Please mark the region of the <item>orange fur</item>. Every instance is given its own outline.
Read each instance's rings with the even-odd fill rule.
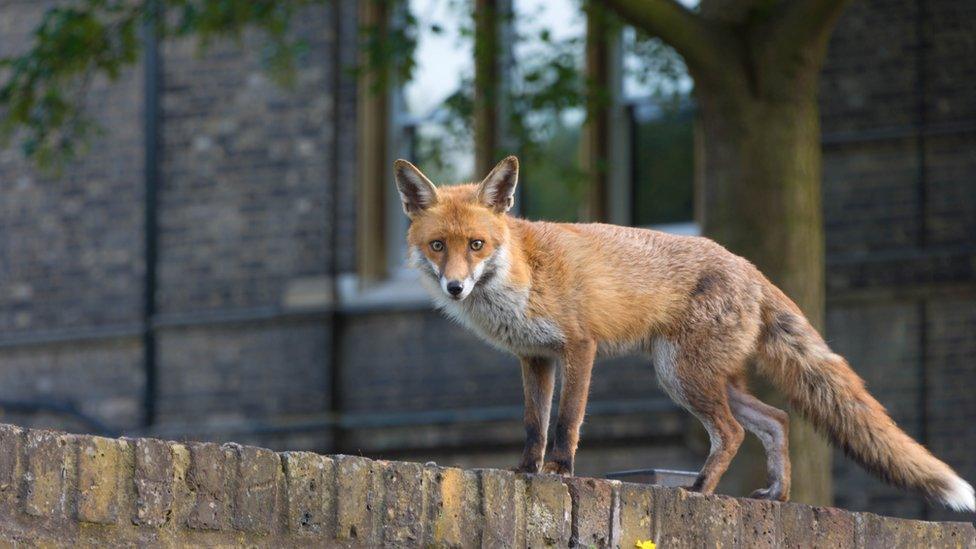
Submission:
[[[789,496],[788,416],[748,395],[744,383],[747,367],[754,363],[791,398],[795,406],[860,463],[895,484],[914,489],[956,508],[973,510],[973,488],[896,426],[842,358],[832,353],[798,308],[750,263],[707,239],[611,225],[533,222],[508,216],[517,180],[518,160],[509,156],[480,183],[436,188],[417,168],[402,160],[395,164],[396,180],[411,224],[407,237],[413,261],[440,308],[493,344],[520,356],[526,394],[526,447],[518,470],[571,474],[595,356],[637,352],[651,356],[661,384],[674,399],[704,422],[713,446],[694,487],[711,493],[735,454],[746,429],[758,436],[766,449],[769,486],[754,493],[755,497],[784,500]],[[550,461],[543,463],[554,369],[556,359],[562,361],[564,380]]]

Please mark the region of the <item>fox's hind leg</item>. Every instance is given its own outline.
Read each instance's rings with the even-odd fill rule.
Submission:
[[[705,357],[694,350],[689,351],[683,350],[663,338],[658,338],[654,343],[652,355],[659,383],[674,400],[693,414],[703,423],[709,435],[711,445],[709,454],[692,488],[703,493],[712,493],[735,455],[744,437],[744,429],[735,419],[729,405],[727,390],[729,373],[711,368],[712,364],[702,361]]]
[[[697,395],[689,401],[688,409],[703,423],[710,437],[710,452],[692,488],[694,490],[709,494],[713,492],[738,450],[744,437],[743,427],[737,422],[732,414],[726,399],[719,397],[720,392],[716,391]]]
[[[789,417],[787,413],[764,403],[747,392],[744,387],[740,388],[731,383],[728,388],[729,400],[732,412],[738,421],[761,441],[767,456],[767,477],[768,487],[751,493],[753,498],[785,501],[789,500],[791,473],[791,468],[788,447]]]

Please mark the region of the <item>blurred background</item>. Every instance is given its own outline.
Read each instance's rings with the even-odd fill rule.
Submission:
[[[971,481],[976,477],[976,98],[976,3],[950,0],[830,0],[670,2],[547,0],[360,0],[261,2],[182,0],[148,2],[0,0],[0,126],[6,139],[0,152],[0,421],[89,433],[222,441],[474,467],[514,467],[522,447],[519,364],[438,315],[404,263],[406,225],[389,171],[393,158],[408,157],[440,184],[480,178],[501,157],[514,152],[523,160],[517,214],[534,219],[610,222],[713,237],[754,261],[801,305],[902,427]],[[659,390],[648,358],[607,360],[596,367],[577,465],[580,476],[644,467],[697,470],[708,449],[697,423]],[[906,517],[962,519],[881,483],[814,438],[794,440],[795,483],[815,480],[820,495],[797,498]],[[721,492],[748,493],[743,471],[763,468],[755,444],[736,459]],[[772,43],[756,60],[741,51]]]

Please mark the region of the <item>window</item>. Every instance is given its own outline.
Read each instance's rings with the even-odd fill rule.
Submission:
[[[586,178],[580,158],[585,110],[580,101],[573,101],[573,94],[582,94],[586,21],[576,0],[515,0],[513,4],[515,16],[514,27],[516,38],[512,84],[512,99],[517,116],[512,129],[519,144],[521,165],[520,184],[521,215],[531,219],[576,221],[588,218]],[[570,98],[563,104],[547,96],[553,89]]]
[[[694,219],[694,108],[688,100],[680,104],[661,107],[657,102],[634,102],[629,109],[633,156],[631,192],[631,223],[641,226],[660,226],[678,231],[680,225],[692,223]]]
[[[627,196],[630,209],[628,216],[630,224],[684,234],[699,234],[695,220],[695,105],[691,96],[692,82],[682,61],[675,52],[657,40],[639,36],[631,26],[623,29],[622,83],[626,106],[625,112],[627,131],[629,165],[627,177],[617,183],[625,187],[619,191]]]
[[[623,26],[595,4],[584,14],[576,0],[405,0],[400,4],[383,0],[360,1],[360,26],[393,31],[409,9],[416,22],[415,79],[402,86],[390,76],[380,79],[385,86],[377,92],[377,75],[361,75],[357,119],[359,190],[358,230],[359,284],[410,278],[405,269],[404,235],[408,225],[392,182],[391,163],[398,156],[416,162],[437,184],[479,179],[503,154],[518,153],[522,164],[518,213],[528,218],[569,221],[600,221],[654,227],[680,232],[697,232],[694,220],[694,104],[690,98],[691,82],[680,59],[670,49]],[[492,64],[484,65],[474,51],[474,35],[497,37]],[[490,104],[485,89],[475,89],[475,79],[493,84],[494,103]],[[491,26],[472,14],[494,13]]]
[[[451,183],[472,177],[473,145],[471,137],[450,124],[441,107],[447,97],[459,90],[470,77],[473,55],[470,40],[459,30],[469,26],[470,14],[461,3],[441,0],[410,0],[400,3],[383,0],[365,0],[358,3],[359,26],[365,40],[387,41],[401,29],[408,10],[416,19],[415,77],[405,86],[396,80],[393,67],[379,72],[369,69],[368,48],[361,48],[359,65],[368,68],[361,71],[357,85],[357,269],[356,292],[370,286],[374,293],[389,293],[377,283],[410,281],[413,274],[405,268],[406,252],[404,241],[408,223],[394,185],[391,166],[394,158],[407,158],[420,166],[437,183]]]
[[[417,39],[415,77],[396,91],[394,116],[397,156],[407,159],[419,166],[436,184],[450,184],[470,180],[473,176],[474,144],[470,129],[444,108],[445,101],[462,91],[473,77],[473,45],[462,29],[470,26],[470,13],[466,4],[441,0],[409,0],[407,7],[416,19]],[[388,210],[387,258],[391,277],[411,275],[402,269],[406,263],[404,238],[409,223],[401,208],[399,199],[391,182],[390,193],[391,206]]]

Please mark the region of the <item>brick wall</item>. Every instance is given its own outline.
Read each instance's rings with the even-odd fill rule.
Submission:
[[[348,112],[335,113],[340,79],[348,102],[350,76],[338,58],[336,6],[331,4],[303,10],[294,27],[309,46],[298,62],[294,87],[283,88],[270,80],[261,60],[263,37],[247,32],[241,41],[216,41],[203,51],[194,39],[161,43],[158,76],[159,114],[158,256],[155,318],[157,424],[200,426],[323,414],[329,409],[331,332],[327,314],[305,314],[331,305],[331,280],[336,266],[332,243],[337,173],[336,164],[336,120],[350,121]],[[0,152],[0,402],[17,422],[92,430],[99,428],[79,414],[117,431],[138,429],[145,420],[146,353],[142,343],[145,283],[145,112],[144,65],[139,62],[113,83],[96,81],[88,99],[88,114],[106,130],[92,141],[89,152],[57,173],[38,172],[14,147]],[[0,56],[20,52],[44,10],[57,2],[0,1]],[[283,445],[309,446],[310,440],[281,439]],[[30,412],[24,403],[63,411]],[[344,2],[344,17],[354,16],[354,2]],[[342,28],[348,37],[355,27],[353,19]],[[353,158],[340,162],[348,173]],[[353,195],[348,184],[343,201]],[[320,435],[315,446],[329,443]]]
[[[899,424],[968,478],[976,477],[972,456],[976,443],[975,400],[960,389],[974,383],[974,334],[971,311],[976,307],[976,155],[976,80],[971,76],[976,45],[967,29],[976,21],[976,9],[970,3],[906,0],[869,0],[853,3],[842,17],[832,40],[821,86],[821,109],[824,138],[824,198],[826,230],[828,302],[827,335],[835,349],[846,356]],[[948,513],[883,485],[840,456],[835,462],[837,503],[845,507],[914,516],[943,517]]]
[[[299,60],[294,87],[284,88],[271,80],[261,61],[262,36],[247,34],[240,45],[232,41],[218,42],[201,54],[196,40],[166,42],[161,50],[161,181],[158,216],[160,221],[157,305],[161,322],[171,324],[159,334],[159,421],[181,423],[263,419],[328,411],[328,328],[317,321],[290,321],[277,318],[237,325],[213,325],[185,320],[217,311],[222,316],[260,311],[287,311],[303,286],[328,291],[333,270],[332,235],[334,132],[333,78],[337,71],[333,5],[305,9],[296,22],[295,31],[309,47]]]
[[[0,426],[0,542],[52,546],[121,546],[140,545],[197,546],[474,547],[634,547],[636,541],[654,540],[661,547],[727,546],[732,547],[976,547],[976,531],[971,524],[918,522],[831,509],[693,494],[680,490],[584,478],[565,478],[549,475],[518,475],[497,469],[467,470],[404,462],[377,461],[353,456],[326,456],[302,452],[275,453],[265,449],[234,444],[174,443],[151,439],[113,439]]]
[[[93,137],[87,148],[94,154],[85,155],[59,172],[35,170],[16,147],[0,150],[0,373],[0,401],[22,401],[37,398],[62,404],[71,402],[80,410],[129,428],[141,423],[142,349],[137,339],[93,338],[81,344],[60,345],[55,342],[81,329],[90,333],[138,332],[130,326],[140,320],[144,272],[142,230],[143,169],[142,82],[140,64],[123,72],[115,83],[95,80],[85,101],[90,117],[106,132]],[[29,35],[51,1],[0,1],[0,56],[19,53],[30,43]],[[10,346],[4,342],[24,339],[38,344]]]

